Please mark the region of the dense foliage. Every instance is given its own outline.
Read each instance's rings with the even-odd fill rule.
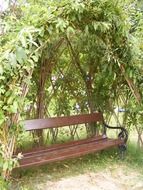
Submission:
[[[17,159],[13,160],[11,157],[18,141],[22,128],[19,124],[20,120],[27,117],[43,117],[51,115],[71,114],[79,112],[91,112],[98,110],[112,112],[115,106],[120,105],[126,107],[139,133],[142,131],[137,125],[137,121],[142,120],[138,113],[142,110],[142,94],[143,90],[142,79],[142,60],[143,56],[142,51],[143,47],[142,43],[143,35],[142,11],[137,2],[129,0],[67,0],[57,1],[51,0],[47,1],[39,0],[27,0],[25,4],[21,1],[10,5],[9,9],[0,15],[1,31],[0,48],[0,122],[1,167],[6,177],[7,170],[11,170]]]

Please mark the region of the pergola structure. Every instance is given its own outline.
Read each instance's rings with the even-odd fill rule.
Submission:
[[[74,2],[70,1],[57,7],[51,5],[50,9],[43,6],[40,10],[40,4],[36,7],[32,6],[27,8],[24,16],[18,12],[14,15],[17,19],[16,24],[12,21],[10,25],[10,29],[2,36],[2,54],[1,58],[2,64],[0,67],[1,92],[0,96],[1,100],[0,104],[1,108],[0,123],[2,127],[0,132],[1,136],[0,143],[3,147],[3,162],[11,160],[13,153],[17,146],[19,137],[22,129],[18,121],[29,118],[45,118],[51,115],[69,115],[79,113],[91,113],[98,110],[112,112],[114,106],[121,102],[125,105],[128,103],[128,89],[132,92],[138,103],[142,100],[136,87],[133,82],[126,73],[127,64],[132,68],[131,48],[128,35],[130,28],[125,21],[127,14],[122,6],[112,1],[107,1],[103,3],[91,1],[87,2]],[[5,175],[7,175],[8,167],[4,167]],[[74,127],[70,133],[77,134]],[[5,21],[10,15],[4,17]],[[40,130],[38,136],[42,136]],[[57,133],[53,130],[53,134]]]

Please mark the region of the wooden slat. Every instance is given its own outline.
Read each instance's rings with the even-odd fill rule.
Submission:
[[[64,117],[56,117],[44,119],[40,119],[26,120],[21,123],[24,125],[25,130],[29,131],[34,130],[40,129],[53,128],[61,127],[66,126],[80,124],[86,123],[90,123],[99,121],[103,121],[103,117],[102,113],[97,112],[95,113],[90,114],[76,115]]]
[[[107,139],[107,137],[104,137],[100,135],[101,136],[96,136],[91,138],[91,137],[87,139],[78,140],[74,141],[68,142],[61,144],[50,145],[49,147],[40,147],[33,149],[30,151],[30,150],[23,152],[23,155],[26,157],[33,157],[38,154],[41,153],[41,154],[46,152],[55,151],[61,149],[72,147],[74,147],[78,145],[92,143],[90,142],[94,142],[98,141],[96,142],[102,141]]]
[[[91,142],[86,144],[81,144],[70,147],[65,147],[62,149],[58,149],[50,151],[48,151],[44,153],[38,153],[33,157],[26,157],[21,160],[20,161],[20,166],[18,167],[27,167],[31,166],[40,165],[47,163],[52,162],[63,160],[69,158],[71,158],[81,156],[92,152],[96,152],[101,150],[106,149],[111,147],[120,145],[125,143],[122,140],[118,139],[104,139],[100,141]]]

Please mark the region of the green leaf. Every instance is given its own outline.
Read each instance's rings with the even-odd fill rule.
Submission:
[[[88,34],[89,32],[89,28],[87,24],[85,27],[85,33]]]
[[[44,31],[45,33],[44,28],[45,27],[41,28],[40,32],[39,30],[39,34],[42,38],[44,35]]]
[[[12,105],[10,105],[9,111],[12,113],[17,113],[18,109],[18,105],[17,101],[14,101]]]
[[[93,26],[95,31],[97,30],[99,26],[98,22],[93,22]]]
[[[111,27],[111,24],[110,23],[102,22],[102,24],[105,28],[105,31],[107,29],[108,31]]]
[[[3,170],[6,171],[7,170],[9,166],[8,161],[5,161],[3,165]]]
[[[73,27],[69,26],[67,29],[67,36],[70,37],[70,35],[75,34],[75,31]]]
[[[17,64],[16,55],[14,53],[10,53],[9,56],[9,61],[12,66],[15,66]]]
[[[0,73],[2,76],[3,72],[3,68],[1,64],[0,66]]]
[[[26,38],[22,35],[20,36],[20,40],[21,42],[23,47],[26,48],[27,46]]]
[[[7,104],[12,104],[14,98],[15,97],[11,95],[7,100]]]
[[[4,81],[6,77],[2,76],[0,76],[0,80],[3,80]]]
[[[30,39],[26,40],[38,48],[39,47],[37,43]]]
[[[67,26],[69,24],[68,21],[64,21],[62,18],[58,18],[57,21],[56,28],[58,29],[59,28],[63,33],[64,31],[64,30]]]
[[[0,125],[5,121],[5,117],[2,111],[0,111]]]
[[[32,59],[35,61],[33,62],[38,62],[39,57],[34,55],[33,54]]]
[[[16,58],[19,63],[23,63],[27,58],[27,56],[24,49],[22,47],[18,47],[16,51]]]

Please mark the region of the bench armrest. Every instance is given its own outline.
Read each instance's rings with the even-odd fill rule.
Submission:
[[[117,129],[121,130],[119,134],[118,133],[118,138],[123,139],[124,139],[125,144],[126,143],[128,139],[128,134],[127,130],[123,127],[118,127],[120,126],[115,127],[107,125],[104,121],[103,125],[104,129],[104,135],[106,135],[106,132],[107,128],[112,129]]]

